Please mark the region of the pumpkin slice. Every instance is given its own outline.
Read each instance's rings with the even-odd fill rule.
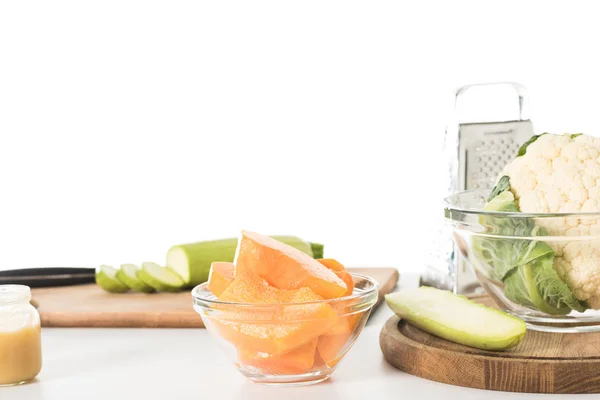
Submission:
[[[354,282],[352,277],[346,270],[343,264],[334,259],[317,259],[320,263],[328,268],[332,271],[341,279],[346,283],[347,289],[343,296],[348,296],[352,295],[354,288]]]
[[[264,373],[275,374],[302,374],[310,371],[314,365],[317,342],[316,338],[288,353],[280,355],[275,355],[242,348],[238,348],[238,362],[243,365],[258,368]]]
[[[237,303],[257,304],[257,307],[242,307],[237,304],[231,305],[224,304],[219,306],[225,317],[211,318],[214,326],[223,338],[231,342],[237,347],[275,355],[285,354],[309,342],[330,330],[340,319],[331,306],[325,303],[314,302],[323,299],[308,288],[293,290],[278,289],[269,285],[266,280],[258,276],[249,274],[243,274],[237,276],[225,291],[218,298],[223,301]],[[313,303],[291,305],[288,303],[304,303],[313,301]]]
[[[360,320],[365,314],[365,312],[360,312],[343,317],[332,329],[325,334],[319,337],[317,345],[318,352],[322,360],[330,367],[335,366],[340,359],[345,355],[352,345],[360,332],[355,332],[358,323],[364,323]]]
[[[227,289],[234,279],[234,264],[229,262],[213,262],[210,269],[208,283],[208,288],[212,293],[218,297]]]
[[[343,296],[347,291],[346,283],[333,272],[319,262],[303,252],[272,238],[251,232],[243,231],[239,240],[235,261],[235,275],[242,274],[254,274],[262,277],[271,285],[277,288],[290,290],[299,289],[303,287],[309,288],[315,293],[327,299]]]

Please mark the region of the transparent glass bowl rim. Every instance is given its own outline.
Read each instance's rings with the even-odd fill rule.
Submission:
[[[275,304],[262,304],[235,302],[221,301],[217,299],[210,299],[203,295],[202,292],[211,293],[208,289],[208,283],[203,283],[197,286],[192,289],[192,294],[194,305],[201,307],[210,308],[214,305],[221,305],[269,309],[275,306],[282,306],[287,307],[302,306],[318,304],[333,304],[350,300],[360,299],[358,305],[364,302],[368,302],[374,294],[378,297],[379,284],[373,278],[360,274],[348,272],[352,277],[361,279],[368,282],[370,286],[359,293],[337,298],[318,300],[306,302]]]
[[[585,217],[593,217],[600,218],[600,212],[588,212],[566,213],[532,213],[512,212],[490,211],[485,211],[482,209],[476,209],[463,207],[456,205],[456,200],[459,196],[463,196],[468,194],[479,195],[486,199],[489,195],[490,189],[472,189],[458,192],[445,198],[444,203],[445,217],[448,219],[453,220],[451,213],[455,212],[461,214],[481,216],[487,216],[513,218],[537,218],[535,219],[544,218]]]

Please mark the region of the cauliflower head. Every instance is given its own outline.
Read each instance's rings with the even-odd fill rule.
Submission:
[[[505,166],[503,175],[510,177],[510,188],[520,213],[563,213],[600,212],[600,139],[580,134],[572,135],[544,134],[534,138],[519,152],[519,156]],[[571,236],[588,235],[597,236],[598,240],[573,241],[547,242],[555,252],[553,267],[564,282],[568,285],[576,299],[585,302],[593,309],[600,309],[600,218],[592,216],[583,218],[566,216],[558,218],[540,219],[535,222],[552,235]]]

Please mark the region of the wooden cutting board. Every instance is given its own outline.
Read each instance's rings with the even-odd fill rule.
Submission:
[[[528,330],[526,336],[520,344],[512,349],[501,352],[481,350],[450,342],[427,333],[398,319],[395,315],[387,321],[380,334],[380,346],[386,360],[402,371],[431,380],[461,386],[483,389],[517,392],[536,393],[600,393],[600,332],[592,333],[547,333]],[[482,296],[474,300],[492,306],[493,302],[488,296]]]
[[[201,318],[192,307],[192,299],[190,291],[178,293],[159,293],[149,294],[137,293],[115,294],[107,293],[94,284],[49,288],[32,289],[33,298],[41,317],[42,326],[47,327],[145,327],[156,328],[160,327],[171,328],[204,327]],[[367,275],[378,281],[380,285],[380,301],[384,294],[390,293],[396,286],[399,276],[396,268],[348,268],[350,272]]]

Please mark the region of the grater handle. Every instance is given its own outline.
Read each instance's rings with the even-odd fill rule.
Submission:
[[[465,94],[468,90],[475,87],[494,86],[507,86],[513,89],[516,93],[518,97],[519,111],[519,120],[529,120],[529,100],[526,88],[522,85],[518,83],[514,82],[491,82],[489,83],[484,83],[472,84],[463,86],[456,91],[455,96],[455,109],[459,101],[461,96]]]

